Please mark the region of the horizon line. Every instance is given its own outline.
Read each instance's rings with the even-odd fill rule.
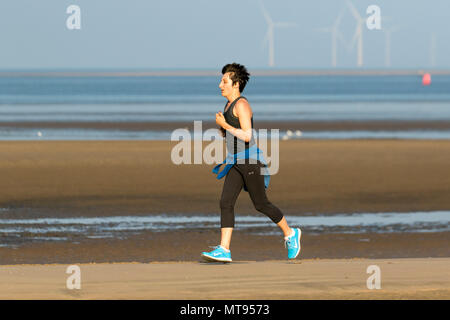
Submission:
[[[220,76],[222,72],[212,69],[149,69],[141,71],[137,71],[131,68],[127,69],[101,69],[83,69],[18,69],[0,70],[0,77],[17,77],[40,76],[75,77],[79,76],[96,77],[101,77],[148,76]],[[252,76],[304,76],[337,75],[372,75],[376,76],[389,75],[421,75],[428,73],[435,75],[450,75],[450,69],[438,68],[431,68],[385,69],[381,68],[375,69],[358,69],[354,68],[340,69],[300,69],[296,68],[276,69],[270,69],[256,68],[250,71]]]

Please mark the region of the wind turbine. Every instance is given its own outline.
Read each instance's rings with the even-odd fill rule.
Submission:
[[[352,14],[357,22],[357,24],[350,48],[353,48],[355,41],[357,41],[357,66],[360,67],[363,65],[363,26],[365,22],[365,21],[358,12],[351,2],[351,1],[347,0],[346,2]]]
[[[260,6],[265,19],[267,23],[268,27],[265,37],[263,41],[263,46],[267,40],[268,44],[269,52],[269,66],[272,67],[274,66],[274,28],[277,27],[293,27],[297,25],[295,23],[277,22],[273,22],[273,21],[268,12],[261,1],[260,2]]]
[[[335,67],[337,66],[337,45],[338,39],[343,40],[342,35],[338,29],[344,13],[342,9],[331,27],[318,29],[318,31],[325,32],[330,32],[331,34],[331,50],[332,66]]]
[[[396,27],[388,27],[390,28],[383,27],[382,29],[385,34],[385,65],[386,67],[390,67],[391,65],[391,36],[392,32],[394,32],[398,30],[398,28]]]

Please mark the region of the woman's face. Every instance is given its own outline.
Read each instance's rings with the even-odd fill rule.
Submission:
[[[225,73],[223,76],[219,85],[219,87],[221,90],[222,96],[226,97],[231,95],[233,91],[237,88],[238,88],[239,84],[237,83],[236,82],[234,86],[232,85],[232,81],[230,78],[230,73]]]

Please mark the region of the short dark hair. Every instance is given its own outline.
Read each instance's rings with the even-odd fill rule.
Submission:
[[[237,63],[231,63],[233,64],[228,64],[223,67],[222,70],[222,74],[229,72],[231,73],[230,78],[232,81],[232,85],[234,85],[237,81],[239,84],[239,89],[240,93],[242,93],[249,79],[250,73],[249,74],[246,68],[246,67]]]

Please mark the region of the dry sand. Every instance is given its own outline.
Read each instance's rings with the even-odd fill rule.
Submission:
[[[139,263],[109,264],[81,264],[81,289],[67,289],[66,282],[69,276],[66,272],[67,265],[48,265],[4,266],[0,267],[0,299],[197,299],[381,299],[450,299],[450,258],[420,259],[379,259],[319,260],[273,261],[260,262],[244,261],[229,264],[215,263],[184,262],[143,264]],[[374,264],[380,268],[381,289],[367,289],[367,279],[372,275],[367,273],[367,267]]]

